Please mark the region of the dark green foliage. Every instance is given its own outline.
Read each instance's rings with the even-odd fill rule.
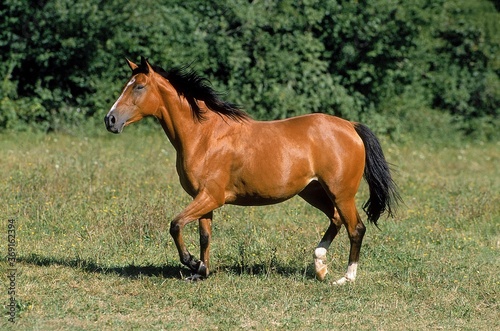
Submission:
[[[498,28],[500,15],[491,1],[483,0],[471,3],[451,0],[419,0],[415,1],[365,0],[354,1],[286,0],[277,1],[173,0],[169,1],[137,0],[83,1],[53,0],[30,2],[19,0],[5,0],[0,6],[0,128],[54,130],[80,125],[86,119],[100,119],[116,97],[129,72],[123,61],[124,56],[137,61],[141,55],[149,57],[152,63],[166,68],[189,64],[201,75],[210,79],[216,90],[224,93],[226,100],[240,105],[253,116],[260,119],[275,119],[313,112],[324,112],[367,123],[377,131],[394,135],[403,130],[414,129],[419,123],[404,123],[409,118],[422,118],[411,113],[432,107],[451,115],[459,129],[474,136],[492,138],[499,115],[500,95],[499,76],[500,70]]]
[[[437,54],[435,63],[432,63],[432,74],[434,79],[430,86],[434,92],[433,106],[442,109],[448,110],[455,116],[458,121],[462,122],[461,127],[467,134],[471,134],[489,121],[500,116],[500,85],[498,79],[499,70],[494,71],[489,68],[489,53],[494,54],[494,50],[488,50],[489,45],[485,45],[483,33],[479,29],[469,26],[461,20],[458,24],[454,24],[438,30],[436,34],[440,43],[436,49]],[[485,127],[483,129],[496,130],[492,121],[489,128]]]

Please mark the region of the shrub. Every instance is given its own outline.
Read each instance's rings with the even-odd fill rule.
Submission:
[[[419,0],[412,2],[381,0],[344,1],[340,0],[282,0],[278,1],[176,0],[166,3],[149,0],[72,1],[54,0],[31,3],[19,0],[6,0],[0,6],[0,70],[3,79],[0,94],[0,128],[16,129],[27,126],[46,131],[73,125],[83,117],[101,117],[116,97],[129,72],[122,59],[126,56],[133,60],[144,54],[155,64],[165,67],[188,64],[211,80],[216,89],[225,93],[228,100],[240,104],[258,119],[276,119],[314,112],[323,112],[366,122],[378,131],[394,135],[403,127],[407,112],[430,107],[450,113],[464,133],[489,136],[498,114],[500,95],[498,69],[494,67],[498,46],[495,40],[485,39],[484,28],[463,20],[493,9],[493,4],[484,0],[469,16],[462,12],[473,5],[449,0]],[[498,25],[487,26],[494,31]]]

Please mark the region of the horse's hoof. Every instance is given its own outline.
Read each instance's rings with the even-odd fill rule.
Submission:
[[[316,277],[318,280],[322,281],[325,279],[327,272],[328,274],[328,269],[326,263],[326,252],[327,252],[325,248],[320,247],[315,250],[315,254],[314,265],[315,269]]]
[[[334,285],[343,285],[347,283],[351,283],[354,282],[354,279],[350,279],[350,278],[344,276],[344,277],[341,278],[334,282]]]
[[[207,277],[209,272],[208,269],[205,264],[201,261],[200,261],[198,269],[196,272],[198,274],[204,277]]]
[[[319,281],[323,281],[325,278],[328,271],[327,265],[323,264],[322,261],[316,261],[315,264],[315,269],[316,277]]]

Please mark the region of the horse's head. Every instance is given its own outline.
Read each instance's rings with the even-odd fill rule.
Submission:
[[[154,71],[146,58],[141,58],[141,64],[138,65],[127,59],[128,64],[132,71],[132,76],[124,88],[120,96],[113,105],[104,119],[107,130],[114,133],[120,133],[126,125],[136,122],[147,116],[153,116],[156,112],[159,106],[159,97],[156,84],[154,80]]]

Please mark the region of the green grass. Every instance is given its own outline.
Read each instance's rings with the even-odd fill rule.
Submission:
[[[147,330],[175,329],[322,330],[492,330],[500,328],[498,296],[500,287],[500,147],[499,143],[459,145],[384,142],[387,159],[399,167],[395,175],[405,202],[396,219],[380,220],[380,230],[368,224],[356,283],[338,287],[332,283],[345,272],[349,242],[343,230],[332,245],[328,255],[330,272],[325,282],[315,281],[312,263],[313,251],[327,225],[325,217],[299,199],[268,207],[223,207],[215,213],[212,253],[212,276],[204,282],[188,283],[179,279],[189,273],[180,266],[175,248],[168,232],[170,221],[190,200],[181,189],[175,171],[175,154],[162,132],[146,132],[140,128],[127,128],[123,134],[79,137],[65,135],[7,134],[0,135],[0,208],[3,257],[7,254],[7,225],[9,217],[15,219],[18,258],[16,279],[17,309],[16,324],[11,326],[4,306],[0,324],[0,329],[47,330]],[[0,262],[0,299],[7,303],[7,262]],[[187,227],[187,241],[192,252],[198,254],[197,225],[193,223]],[[358,198],[361,205],[367,194],[364,184]]]

